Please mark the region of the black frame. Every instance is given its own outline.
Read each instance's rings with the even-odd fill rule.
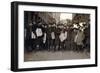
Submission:
[[[89,67],[92,67],[97,66],[97,6],[89,6],[75,5],[71,5],[59,4],[55,4],[43,3],[39,3],[25,2],[15,2],[17,1],[11,3],[11,70],[14,71],[24,71],[39,70],[43,70],[58,69],[73,68]],[[91,9],[95,9],[95,21],[96,19],[95,24],[95,38],[96,36],[95,41],[95,51],[96,49],[95,54],[95,64],[84,65],[80,65],[68,66],[59,66],[47,67],[33,68],[27,68],[19,69],[18,66],[18,31],[17,33],[18,29],[18,5],[30,5],[43,6],[58,7],[63,7],[76,8],[80,8]]]

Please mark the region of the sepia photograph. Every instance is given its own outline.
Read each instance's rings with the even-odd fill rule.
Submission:
[[[90,57],[90,28],[91,24],[90,23],[90,14],[79,13],[75,13],[53,12],[42,12],[28,11],[24,11],[24,60],[25,62],[32,61],[39,61],[56,60],[62,60],[85,59],[89,59]]]
[[[24,71],[39,70],[58,69],[68,68],[91,67],[97,66],[97,7],[95,6],[74,5],[62,4],[52,4],[46,3],[18,2],[12,2],[11,5],[11,70],[14,71]]]

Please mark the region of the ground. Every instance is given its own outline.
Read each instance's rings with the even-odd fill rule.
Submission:
[[[81,52],[67,51],[58,51],[54,52],[50,51],[36,51],[38,52],[32,51],[34,52],[25,52],[24,56],[24,60],[25,62],[28,61],[26,62],[31,61],[41,61],[54,60],[65,60],[78,59],[86,59],[90,58],[90,54],[86,52]]]

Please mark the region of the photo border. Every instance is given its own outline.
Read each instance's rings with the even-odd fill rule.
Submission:
[[[14,71],[26,71],[37,70],[41,70],[56,69],[60,69],[71,68],[75,68],[88,67],[92,67],[97,66],[97,6],[90,6],[76,5],[70,5],[60,4],[56,4],[42,3],[37,3],[33,2],[35,3],[31,2],[21,2],[13,1],[15,2],[11,2],[11,70]],[[81,8],[90,9],[94,9],[95,11],[95,64],[91,64],[87,65],[88,64],[84,65],[79,65],[65,66],[60,66],[46,67],[32,68],[18,68],[18,6],[20,5],[28,5],[43,6],[58,7],[63,7],[67,8],[65,7],[72,8]]]

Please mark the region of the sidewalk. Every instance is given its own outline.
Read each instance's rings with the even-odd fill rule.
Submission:
[[[27,61],[41,61],[54,60],[65,60],[78,59],[86,59],[90,58],[90,54],[85,52],[80,52],[66,51],[58,51],[54,52],[42,51],[34,52],[34,51],[30,53],[25,53],[24,58],[25,63]]]

